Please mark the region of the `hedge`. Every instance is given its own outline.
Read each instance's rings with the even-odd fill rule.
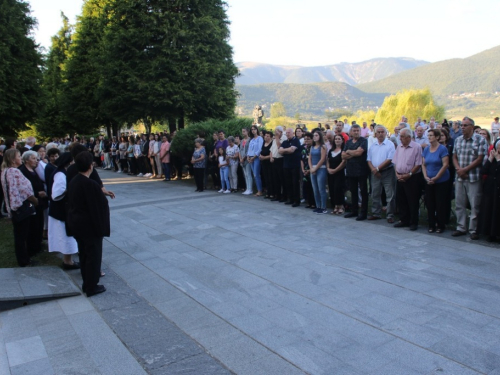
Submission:
[[[194,141],[202,131],[205,133],[205,138],[208,143],[212,143],[212,134],[221,130],[225,130],[226,138],[229,136],[241,135],[241,129],[246,127],[250,128],[252,124],[252,119],[246,118],[236,118],[222,121],[220,120],[209,120],[204,122],[194,123],[183,129],[177,131],[171,150],[173,154],[181,156],[189,160],[194,150]]]

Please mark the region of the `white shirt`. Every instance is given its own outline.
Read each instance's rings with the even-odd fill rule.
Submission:
[[[393,142],[386,138],[381,144],[377,138],[375,142],[374,141],[368,151],[367,157],[367,161],[370,161],[375,168],[376,168],[388,159],[392,160],[395,152],[395,147]]]
[[[351,127],[348,123],[344,123],[343,130],[344,133],[349,134]]]
[[[500,129],[500,121],[499,123],[493,122],[492,121],[491,128],[491,132],[494,133],[499,133]]]
[[[274,140],[274,138],[273,137],[273,142],[271,146],[270,151],[272,155],[273,158],[282,158],[283,156],[284,155],[279,154],[277,144]],[[287,139],[285,134],[282,134],[282,136],[280,139],[281,144]]]

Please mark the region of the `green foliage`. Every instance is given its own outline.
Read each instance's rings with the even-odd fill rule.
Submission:
[[[298,112],[296,112],[294,116],[294,120],[295,119],[297,123],[299,123],[301,119],[301,114]]]
[[[64,102],[66,98],[64,94],[64,87],[65,83],[64,72],[64,68],[68,55],[71,42],[72,27],[67,17],[62,13],[61,14],[63,25],[56,35],[52,37],[52,44],[46,60],[46,68],[44,72],[43,83],[44,105],[38,119],[36,127],[37,131],[40,135],[48,137],[57,136],[63,136],[66,134],[73,134],[78,130],[73,127],[72,116],[65,111]]]
[[[294,118],[283,116],[281,117],[271,118],[271,119],[263,123],[266,129],[274,130],[277,126],[290,127],[294,127],[297,122]]]
[[[286,115],[286,111],[285,107],[282,102],[276,102],[271,105],[270,113],[270,117],[272,118],[285,117]]]
[[[190,124],[188,127],[177,131],[176,135],[172,144],[172,153],[185,156],[186,157],[190,157],[194,148],[194,141],[202,131],[205,133],[205,138],[210,145],[212,142],[212,134],[221,130],[225,130],[226,138],[231,135],[241,135],[241,129],[246,128],[244,127],[250,128],[253,122],[253,120],[249,118],[236,118],[238,119],[222,120],[210,120],[202,122]]]
[[[109,117],[103,109],[104,98],[99,98],[98,89],[102,79],[100,67],[103,46],[102,41],[107,16],[104,12],[104,7],[110,0],[85,0],[82,10],[82,15],[78,18],[68,55],[68,59],[65,65],[65,77],[67,81],[63,88],[63,95],[66,100],[62,103],[64,112],[71,113],[71,122],[79,133],[88,134],[96,132],[103,125],[107,127],[116,125],[116,121]]]
[[[433,116],[437,119],[443,118],[445,110],[444,107],[436,104],[429,89],[416,90],[415,88],[410,90],[404,90],[393,95],[387,97],[375,116],[376,123],[384,125],[392,132],[399,123],[403,115],[407,117],[410,125],[414,123],[418,117],[429,118]]]
[[[42,76],[41,68],[43,61],[37,46],[33,39],[32,34],[36,24],[36,20],[30,16],[30,8],[28,3],[21,0],[0,0],[0,134],[7,136],[15,135],[20,131],[27,129],[26,123],[35,119],[40,105],[40,83]]]

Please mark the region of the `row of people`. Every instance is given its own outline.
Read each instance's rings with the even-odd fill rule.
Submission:
[[[422,199],[428,209],[428,232],[442,233],[449,222],[452,209],[451,200],[456,199],[457,228],[451,235],[459,236],[469,233],[472,239],[478,239],[481,232],[490,240],[496,240],[499,234],[498,210],[490,210],[490,201],[498,205],[497,168],[499,141],[489,147],[486,138],[474,131],[474,121],[466,117],[461,123],[462,135],[453,140],[446,128],[427,130],[428,143],[423,147],[410,129],[404,128],[399,131],[397,143],[392,141],[385,127],[378,125],[375,129],[375,140],[369,144],[368,140],[361,136],[361,126],[352,125],[348,138],[340,129],[336,132],[314,129],[311,133],[277,127],[274,132],[262,131],[256,126],[242,130],[241,135],[226,138],[223,131],[218,132],[213,151],[207,153],[205,140],[201,138],[196,139],[192,161],[197,190],[202,192],[206,188],[207,166],[211,156],[215,154],[222,189],[218,191],[227,193],[239,190],[238,170],[243,171],[245,188],[243,194],[253,194],[253,185],[257,186],[255,196],[263,196],[298,208],[303,197],[316,214],[327,214],[328,194],[333,213],[360,221],[381,219],[384,206],[387,221],[397,227],[409,227],[411,231],[418,229],[420,204]],[[350,191],[351,199],[350,212],[346,213],[345,194],[346,189]],[[371,215],[368,215],[369,189],[372,200]],[[471,214],[467,221],[467,202],[471,204]],[[395,220],[395,213],[399,211],[399,221]]]

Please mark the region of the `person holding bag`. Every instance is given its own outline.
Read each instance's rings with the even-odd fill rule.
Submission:
[[[15,250],[17,262],[20,267],[33,266],[34,262],[30,260],[30,256],[28,250],[32,246],[33,236],[30,236],[30,227],[35,216],[35,206],[38,205],[38,200],[35,196],[31,183],[18,168],[22,164],[20,152],[16,149],[10,149],[5,152],[2,165],[1,182],[5,198],[5,204],[9,215],[12,219],[14,235]]]

